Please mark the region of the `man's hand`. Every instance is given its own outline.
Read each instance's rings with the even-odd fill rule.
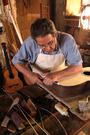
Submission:
[[[51,85],[56,81],[58,81],[58,77],[57,72],[53,72],[55,73],[47,73],[42,75],[45,76],[43,80],[43,83],[46,85]]]
[[[36,73],[33,72],[24,77],[25,81],[28,85],[31,85],[36,83],[39,84],[37,83],[41,84],[44,83],[40,80],[42,79],[40,75]]]

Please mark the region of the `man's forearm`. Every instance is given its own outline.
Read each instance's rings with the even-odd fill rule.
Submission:
[[[71,76],[76,74],[80,72],[82,72],[82,65],[77,65],[79,66],[70,66],[65,69],[61,71],[58,71],[58,75],[57,73],[59,79],[61,80],[62,79],[65,77]]]
[[[19,63],[18,64],[14,64],[14,65],[18,71],[22,73],[23,75],[27,76],[27,75],[32,73],[29,67],[26,65]]]
[[[33,72],[32,72],[28,66],[29,65],[23,65],[25,64],[17,63],[19,64],[14,64],[18,71],[22,73],[24,75],[24,79],[27,84],[30,85],[37,83],[42,83],[41,78],[40,80],[40,75]]]

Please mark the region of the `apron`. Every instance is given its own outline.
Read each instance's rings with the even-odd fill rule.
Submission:
[[[56,54],[52,55],[44,54],[40,52],[38,55],[37,59],[34,65],[33,67],[32,65],[32,70],[33,72],[41,74],[42,73],[51,72],[58,68],[60,65],[61,67],[65,65],[65,58],[63,54],[64,53]]]
[[[33,72],[40,73],[38,74],[49,72],[53,72],[58,70],[59,68],[59,70],[63,69],[64,66],[65,68],[65,58],[62,52],[60,50],[60,53],[51,55],[47,54],[43,54],[41,51],[43,50],[40,49],[40,53],[39,53],[35,63],[34,66],[31,67]],[[59,32],[58,35],[58,39],[57,40],[59,44],[60,46],[61,44],[61,43],[63,40],[63,34]]]

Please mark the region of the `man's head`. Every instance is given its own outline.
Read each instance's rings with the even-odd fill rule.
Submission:
[[[38,19],[31,25],[31,30],[30,28],[32,38],[35,39],[38,44],[43,50],[47,52],[51,52],[55,49],[57,40],[56,39],[57,30],[56,29],[54,23],[50,20],[45,18],[41,19],[42,18]]]
[[[56,29],[54,24],[50,19],[44,18],[39,18],[41,19],[37,19],[31,26],[31,30],[30,28],[32,38],[36,39],[38,37],[42,37],[48,35],[46,34],[50,34],[54,36],[56,32]]]

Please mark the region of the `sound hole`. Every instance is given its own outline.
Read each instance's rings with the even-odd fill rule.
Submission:
[[[90,76],[90,71],[84,71],[83,74]]]

